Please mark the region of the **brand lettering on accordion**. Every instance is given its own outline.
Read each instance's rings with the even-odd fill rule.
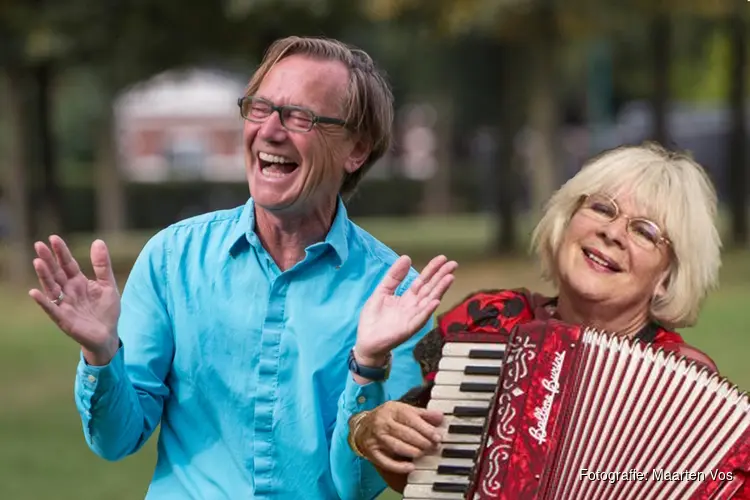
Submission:
[[[559,380],[566,352],[556,352],[550,375],[550,379],[542,379],[542,386],[548,393],[544,399],[541,407],[535,408],[533,413],[537,421],[536,427],[529,428],[529,433],[540,445],[546,442],[547,432],[547,425],[555,396],[560,392]]]

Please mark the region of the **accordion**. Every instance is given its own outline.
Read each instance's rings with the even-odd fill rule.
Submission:
[[[507,344],[498,344],[496,336],[461,334],[446,336],[441,359],[427,407],[444,412],[444,438],[437,451],[414,460],[415,470],[408,475],[403,499],[705,499],[731,498],[750,469],[750,399],[729,381],[687,359],[644,343],[554,321],[536,321],[515,327]]]

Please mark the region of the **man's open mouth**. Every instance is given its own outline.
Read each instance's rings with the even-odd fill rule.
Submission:
[[[263,152],[259,152],[258,155],[260,170],[262,175],[266,177],[276,177],[278,178],[290,174],[296,170],[299,164],[286,157]]]

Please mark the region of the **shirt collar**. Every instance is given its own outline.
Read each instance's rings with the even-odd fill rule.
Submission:
[[[254,200],[250,197],[242,210],[240,217],[228,237],[226,252],[234,256],[251,246],[261,251],[262,246],[255,230],[255,217]],[[350,223],[343,199],[339,196],[337,200],[336,214],[330,229],[324,241],[311,245],[307,251],[313,251],[322,247],[330,247],[335,251],[340,265],[347,260],[349,254],[348,241],[348,235]]]

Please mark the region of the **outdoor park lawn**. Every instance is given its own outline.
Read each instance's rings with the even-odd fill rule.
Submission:
[[[58,499],[85,500],[111,500],[143,498],[151,475],[155,458],[155,441],[154,437],[139,454],[117,463],[109,463],[93,455],[85,445],[73,399],[73,382],[78,355],[77,347],[53,327],[24,291],[0,285],[0,498],[18,500]],[[723,374],[745,389],[750,389],[750,337],[747,326],[750,319],[750,252],[725,256],[721,288],[708,301],[698,326],[682,332],[689,341],[713,357]],[[447,307],[475,289],[522,286],[540,288],[534,268],[526,259],[462,260],[455,283],[441,307]],[[484,243],[484,222],[456,223],[464,231],[463,235],[440,245],[440,238],[424,236],[413,228],[388,231],[382,226],[372,225],[373,232],[398,249],[406,251],[417,240],[424,246],[417,253],[426,256],[445,251],[449,256],[462,255],[461,249],[476,248]],[[386,494],[383,498],[396,499],[400,496]]]

